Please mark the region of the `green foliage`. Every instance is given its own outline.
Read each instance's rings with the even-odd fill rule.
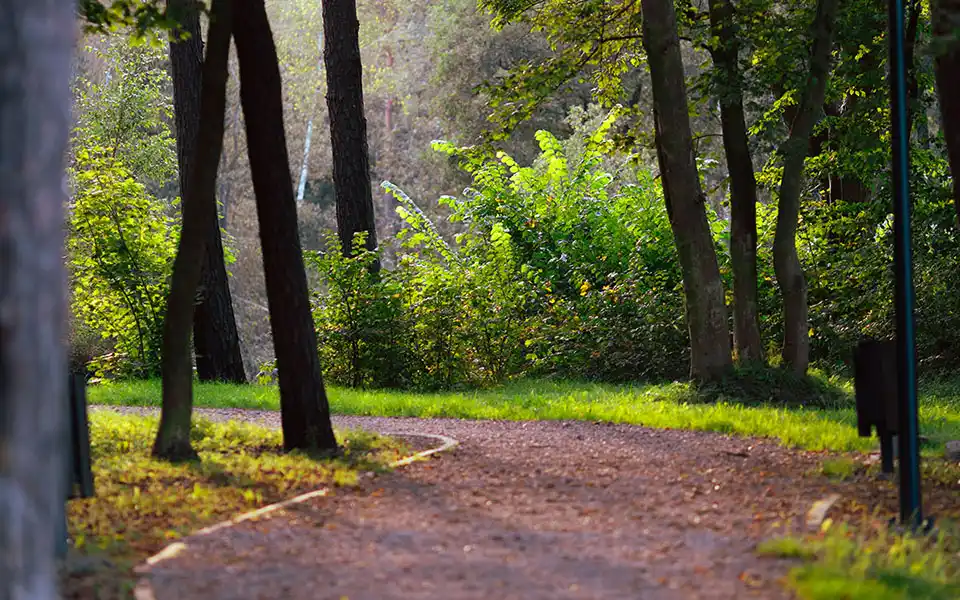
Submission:
[[[850,364],[852,349],[861,336],[892,337],[894,332],[893,279],[891,267],[893,259],[893,238],[890,193],[886,186],[877,189],[875,197],[863,202],[829,202],[824,199],[812,199],[804,205],[798,243],[802,261],[807,267],[813,360],[830,369],[842,369]],[[960,247],[960,238],[944,160],[934,160],[926,153],[918,153],[912,190],[914,279],[917,299],[917,335],[918,355],[922,372],[931,374],[954,370],[960,359],[960,299],[952,292],[960,283],[960,256],[954,249]],[[763,313],[778,317],[772,288],[760,288],[767,291],[761,300]],[[762,243],[760,263],[770,260],[767,250]],[[778,319],[766,322],[771,335],[778,326]]]
[[[78,79],[75,83],[77,121],[74,129],[72,145],[75,154],[78,149],[97,147],[109,148],[109,155],[121,162],[138,181],[148,186],[151,193],[159,194],[175,176],[177,168],[175,142],[169,126],[173,116],[171,81],[167,71],[165,50],[149,46],[138,46],[121,39],[109,40],[106,50],[87,48],[95,59],[105,63],[106,72],[102,79]]]
[[[806,538],[789,537],[762,543],[758,547],[758,553],[791,558],[802,558],[809,563],[791,570],[787,584],[804,600],[823,600],[841,598],[856,600],[905,600],[915,598],[945,600],[960,597],[960,564],[958,551],[960,540],[954,527],[929,537],[890,533],[884,524],[869,524],[856,531],[845,525],[835,526],[827,519],[819,535]]]
[[[856,461],[848,457],[838,457],[824,460],[821,465],[821,473],[828,478],[843,480],[850,479],[857,471],[859,466]]]
[[[372,274],[369,268],[378,255],[365,251],[348,258],[342,255],[331,233],[328,237],[327,252],[309,257],[308,262],[318,269],[322,279],[321,290],[315,294],[314,313],[319,333],[320,350],[326,375],[336,382],[352,386],[429,388],[489,384],[515,373],[523,360],[525,282],[515,280],[516,268],[507,234],[497,228],[487,236],[468,234],[460,237],[457,251],[445,243],[415,204],[400,191],[393,187],[409,227],[399,236],[403,243],[417,247],[421,252],[404,256],[395,270]]]
[[[472,231],[507,233],[518,268],[513,279],[526,282],[530,289],[531,326],[525,342],[531,367],[541,374],[620,381],[648,378],[675,378],[683,375],[687,342],[683,323],[681,279],[669,223],[660,192],[649,171],[628,164],[608,165],[613,146],[607,136],[620,112],[616,109],[597,122],[570,119],[577,128],[572,138],[562,142],[546,131],[537,132],[540,154],[531,166],[523,167],[503,151],[492,156],[438,142],[437,149],[457,158],[474,180],[461,197],[440,200]]]
[[[354,256],[345,256],[334,232],[325,235],[326,251],[306,252],[306,264],[316,269],[322,277],[322,289],[313,295],[313,312],[318,338],[321,362],[325,377],[335,382],[356,387],[400,387],[408,384],[411,375],[410,354],[399,350],[410,345],[404,341],[409,337],[398,287],[390,278],[381,278],[371,269],[379,259],[378,253],[365,249],[366,232],[358,232],[353,240]]]
[[[133,39],[147,39],[158,42],[157,32],[174,28],[177,23],[176,16],[168,15],[166,4],[155,0],[111,0],[106,4],[96,0],[79,0],[79,14],[85,21],[86,31],[103,33],[116,31],[123,28],[130,28]],[[204,7],[203,2],[198,2],[199,7]]]
[[[608,106],[624,99],[624,83],[628,76],[640,68],[644,55],[640,36],[641,12],[639,4],[630,0],[595,1],[571,3],[560,0],[547,0],[531,3],[512,0],[480,0],[480,6],[493,14],[493,26],[499,28],[515,22],[523,23],[532,32],[543,32],[554,54],[542,60],[521,60],[511,65],[507,74],[485,84],[480,89],[490,97],[489,104],[493,110],[489,117],[495,125],[494,137],[502,137],[511,131],[521,122],[528,119],[539,106],[575,81],[591,81],[594,98]]]
[[[73,170],[74,194],[69,213],[69,231],[67,247],[71,285],[71,307],[75,320],[88,329],[114,341],[118,356],[100,358],[100,368],[126,375],[147,376],[159,373],[162,327],[169,275],[176,250],[176,228],[163,203],[147,193],[143,185],[133,180],[129,172],[104,148],[78,150]]]
[[[175,145],[169,124],[174,116],[165,50],[117,38],[103,40],[101,49],[87,48],[87,52],[106,67],[102,76],[79,78],[74,82],[78,113],[71,143],[70,175],[72,188],[67,245],[75,336],[71,340],[77,363],[85,363],[99,373],[132,376],[149,376],[159,372],[160,349],[169,275],[176,249],[178,230],[174,209],[160,197],[173,195],[177,167]],[[103,343],[94,343],[97,338],[112,345],[115,352],[107,352]]]

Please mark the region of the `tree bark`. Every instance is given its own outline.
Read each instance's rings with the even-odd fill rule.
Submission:
[[[162,401],[160,425],[153,449],[154,457],[174,461],[193,459],[197,456],[191,445],[190,430],[192,407],[192,369],[190,357],[190,335],[194,312],[194,299],[200,280],[210,221],[217,218],[215,195],[218,168],[223,142],[226,87],[231,28],[231,0],[214,0],[211,10],[207,52],[203,65],[199,128],[196,137],[196,147],[191,159],[190,179],[181,203],[182,213],[181,237],[174,262],[164,324],[162,348]]]
[[[741,76],[738,62],[739,46],[734,19],[734,8],[730,0],[710,0],[709,4],[712,34],[718,41],[718,47],[712,51],[713,60],[720,76],[719,104],[724,148],[730,174],[731,230],[731,261],[733,273],[734,303],[734,339],[738,360],[742,363],[764,363],[765,359],[759,326],[757,302],[757,266],[756,183],[744,113]]]
[[[0,0],[0,125],[0,600],[51,600],[58,597],[54,542],[66,492],[64,444],[67,428],[66,280],[64,270],[64,159],[71,122],[71,68],[76,16],[73,1],[18,1]]]
[[[960,225],[960,40],[956,32],[960,27],[960,0],[934,0],[931,2],[933,30],[938,46],[935,62],[935,77],[941,116],[942,125],[953,182],[953,192],[955,208]]]
[[[373,251],[377,246],[376,225],[371,188],[368,145],[362,86],[362,67],[359,46],[359,25],[355,0],[323,0],[322,9],[324,36],[324,60],[326,67],[327,95],[333,162],[333,176],[336,195],[336,216],[338,233],[344,255],[350,255],[355,232],[367,232],[365,247]]]
[[[778,214],[773,248],[775,273],[783,299],[784,337],[782,351],[783,366],[799,374],[806,374],[809,362],[809,335],[806,279],[797,253],[796,242],[804,164],[808,149],[811,134],[824,100],[838,6],[838,0],[818,0],[816,17],[813,26],[813,41],[808,76],[796,115],[792,122],[788,138],[781,147],[783,158],[783,171],[779,194]]]
[[[691,379],[702,381],[717,378],[731,366],[731,349],[724,302],[724,293],[712,238],[704,207],[705,198],[701,189],[693,149],[683,64],[681,58],[674,5],[670,0],[642,0],[643,20],[643,43],[648,57],[653,93],[656,142],[664,195],[682,269],[687,319],[691,346]]]
[[[207,251],[202,266],[199,294],[194,313],[193,336],[198,378],[202,381],[246,382],[239,338],[224,260],[219,218],[215,215],[207,225],[205,234]],[[177,148],[181,197],[188,192],[200,118],[203,52],[198,3],[193,0],[168,0],[168,10],[181,26],[175,34],[184,33],[189,35],[188,39],[170,40],[170,56],[174,94]]]
[[[321,371],[298,230],[297,216],[284,131],[281,81],[277,55],[263,0],[237,0],[234,16],[234,32],[239,61],[241,80],[240,93],[247,133],[247,146],[257,207],[271,325],[277,362],[284,444],[287,449],[336,451],[337,443],[333,432]]]

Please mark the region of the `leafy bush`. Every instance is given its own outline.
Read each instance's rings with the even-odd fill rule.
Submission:
[[[405,245],[420,250],[402,257],[395,271],[370,272],[378,253],[364,250],[345,258],[332,234],[327,235],[327,252],[309,254],[307,262],[321,274],[321,288],[314,295],[314,312],[325,375],[334,382],[355,387],[407,387],[434,388],[484,384],[501,380],[518,371],[524,361],[525,285],[513,277],[517,271],[507,234],[497,227],[490,236],[462,235],[456,250],[445,244],[409,197],[388,185],[404,206],[401,213],[409,224],[399,237]],[[362,243],[362,235],[355,240],[354,247]]]
[[[864,336],[892,338],[895,327],[893,260],[893,223],[889,188],[881,187],[870,201],[829,204],[821,200],[812,200],[806,203],[798,240],[810,287],[809,298],[812,338],[811,359],[825,368],[844,369],[850,365],[854,344]],[[913,213],[912,217],[914,280],[916,295],[917,349],[922,373],[933,374],[956,369],[960,359],[960,297],[954,292],[960,285],[960,239],[946,165],[943,160],[931,160],[919,152],[920,173],[912,181]],[[761,254],[761,262],[769,258]]]
[[[410,377],[409,354],[403,351],[409,334],[406,329],[398,285],[389,278],[380,278],[371,269],[378,260],[378,253],[365,249],[366,233],[359,233],[354,237],[353,248],[357,249],[353,256],[343,256],[335,234],[331,232],[325,236],[326,251],[306,252],[306,262],[320,273],[323,279],[323,288],[314,294],[313,309],[322,365],[326,376],[336,383],[357,387],[400,387],[408,384]]]
[[[609,148],[604,138],[616,115],[611,116],[566,145],[544,130],[537,134],[542,155],[529,167],[521,167],[503,152],[491,156],[439,142],[436,148],[459,159],[475,181],[461,196],[440,198],[462,230],[449,244],[411,198],[388,182],[383,184],[399,201],[398,213],[407,224],[394,239],[404,250],[395,269],[373,277],[368,270],[376,255],[362,252],[351,259],[334,252],[310,257],[323,282],[314,306],[324,367],[331,380],[352,386],[411,386],[431,388],[493,383],[515,375],[535,373],[581,378],[625,381],[646,378],[679,378],[685,373],[687,348],[680,273],[665,207],[650,173],[634,168],[632,178],[615,177],[603,169]]]
[[[103,147],[78,151],[72,173],[74,181],[74,196],[70,209],[67,247],[71,282],[71,308],[77,324],[113,341],[117,354],[124,359],[115,362],[100,356],[102,369],[135,376],[158,375],[163,321],[169,275],[176,250],[177,230],[163,203],[147,193],[143,185],[133,180],[128,171]]]

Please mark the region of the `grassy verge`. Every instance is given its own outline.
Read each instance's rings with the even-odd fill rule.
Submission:
[[[156,419],[122,416],[106,412],[91,413],[91,442],[96,491],[96,498],[71,500],[68,505],[68,528],[76,550],[73,561],[77,564],[64,584],[67,598],[104,598],[129,597],[133,581],[131,568],[172,541],[195,530],[256,508],[325,486],[355,486],[360,471],[379,471],[406,451],[396,441],[362,432],[338,432],[344,452],[336,459],[316,459],[300,453],[283,454],[279,431],[241,424],[215,424],[201,420],[194,426],[193,439],[201,461],[175,465],[151,459],[149,453],[157,424]]]
[[[770,540],[759,545],[758,552],[763,555],[800,559],[802,564],[792,569],[786,583],[802,600],[832,600],[840,598],[848,600],[953,600],[960,597],[960,538],[955,528],[942,531],[934,537],[919,537],[891,533],[883,522],[877,521],[852,529],[845,525],[833,526],[829,519],[817,536],[787,537]]]
[[[814,450],[861,451],[874,448],[877,441],[858,437],[854,412],[846,389],[837,385],[817,408],[775,403],[780,390],[773,386],[745,391],[737,382],[698,392],[686,383],[622,386],[567,382],[525,380],[486,390],[427,393],[332,388],[328,391],[334,414],[527,420],[542,419],[571,419],[629,423],[659,428],[691,429],[774,438],[789,446]],[[930,452],[941,452],[944,442],[960,438],[960,380],[924,385],[921,396],[921,430],[929,440],[924,449]],[[197,407],[279,410],[279,400],[275,386],[200,384],[194,387]],[[159,406],[160,381],[115,382],[89,388],[90,403],[122,405]],[[767,396],[773,403],[757,402]]]

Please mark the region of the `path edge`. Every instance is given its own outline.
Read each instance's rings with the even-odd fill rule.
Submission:
[[[229,519],[203,528],[189,534],[187,539],[211,534],[218,531],[283,509],[290,506],[301,504],[314,498],[323,497],[329,493],[329,487],[324,487],[238,515]],[[134,600],[157,600],[147,576],[149,568],[175,556],[187,548],[188,543],[179,541],[170,544],[135,567],[133,571],[137,578],[137,583],[134,589]],[[439,434],[414,433],[410,432],[374,432],[380,435],[390,437],[426,437],[439,441],[440,445],[391,462],[388,466],[392,469],[400,468],[425,459],[435,454],[449,451],[459,445],[459,441],[451,437]]]

